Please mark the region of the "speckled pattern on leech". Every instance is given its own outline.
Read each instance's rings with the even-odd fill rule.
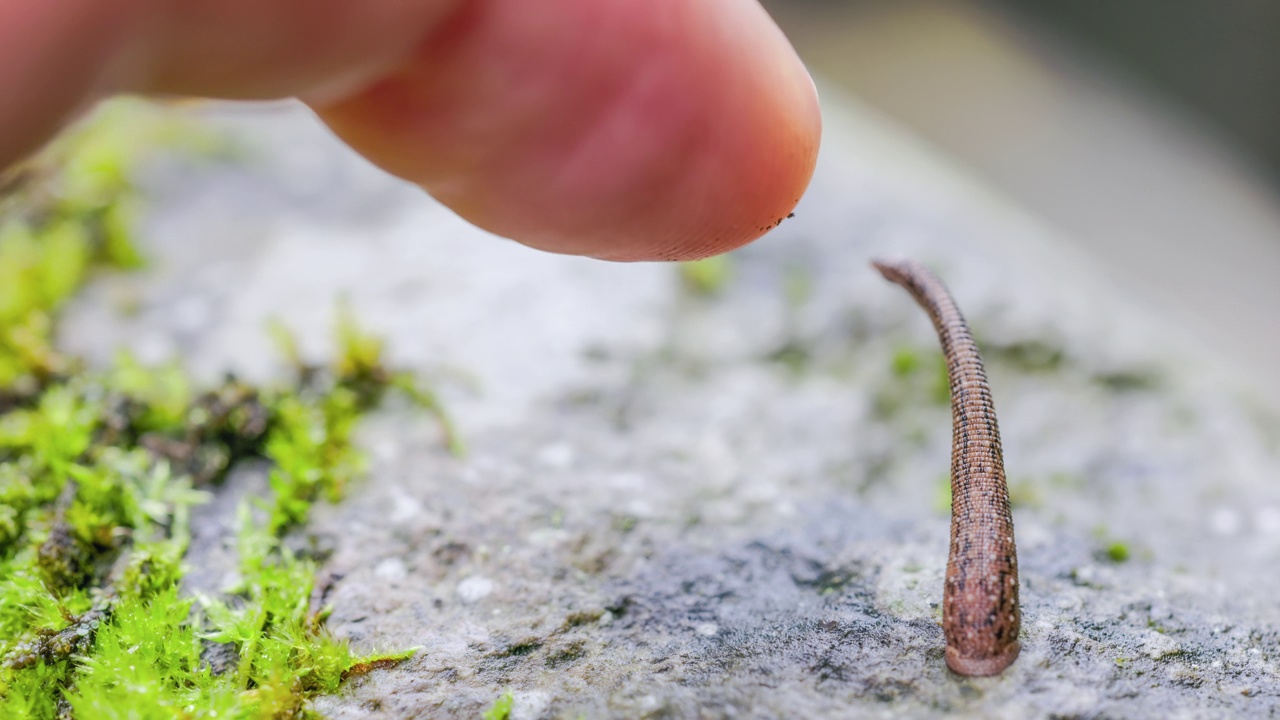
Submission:
[[[940,338],[948,369],[953,423],[951,474],[952,499],[950,548],[944,592],[943,617],[947,665],[958,674],[985,676],[999,673],[1018,657],[1020,620],[1018,572],[1014,534],[999,432],[991,394],[978,348],[953,298],[939,279],[920,263],[908,260],[872,262],[885,278],[907,289],[928,314]]]

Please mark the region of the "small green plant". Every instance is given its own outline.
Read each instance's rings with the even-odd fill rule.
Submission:
[[[1127,544],[1122,542],[1117,541],[1109,544],[1104,552],[1107,559],[1114,563],[1122,563],[1127,561],[1131,555],[1130,550]]]
[[[1095,559],[1102,561],[1118,564],[1126,562],[1132,558],[1132,552],[1128,543],[1115,537],[1106,527],[1101,525],[1093,529],[1093,534],[1098,544],[1098,548],[1093,553]]]
[[[482,716],[483,720],[508,720],[510,714],[514,707],[514,697],[510,692],[506,692],[498,698],[490,708],[484,712]]]
[[[441,418],[452,447],[460,447],[436,399],[410,375],[384,368],[380,341],[362,332],[348,313],[338,321],[339,355],[327,368],[296,366],[291,381],[261,389],[231,378],[198,392],[178,366],[148,369],[124,354],[105,372],[90,372],[52,346],[59,307],[98,269],[137,267],[124,207],[132,204],[130,145],[111,134],[121,132],[120,116],[109,112],[105,120],[58,144],[51,155],[0,185],[0,225],[0,718],[263,718],[312,716],[307,699],[335,691],[344,679],[406,660],[415,650],[359,657],[325,630],[326,608],[313,606],[316,566],[290,552],[280,540],[285,532],[307,521],[314,501],[338,499],[362,469],[363,458],[351,441],[356,422],[396,388]],[[238,513],[239,583],[222,594],[192,597],[181,592],[191,508],[207,500],[236,461],[252,456],[271,460],[270,494]]]
[[[921,366],[923,362],[920,352],[911,347],[903,346],[896,349],[894,352],[891,363],[893,374],[898,377],[906,377],[915,373]]]
[[[940,474],[935,483],[934,508],[940,514],[945,515],[949,515],[951,511],[952,497],[952,485],[950,471]]]
[[[73,371],[75,365],[52,347],[52,332],[58,311],[95,268],[138,268],[144,263],[132,240],[131,229],[141,201],[131,180],[137,166],[147,157],[147,149],[162,146],[209,153],[217,147],[216,137],[139,101],[125,100],[104,104],[81,130],[66,134],[34,160],[0,174],[0,409],[34,393],[48,379]]]
[[[896,382],[884,383],[874,397],[877,415],[887,418],[901,414],[904,408],[918,407],[924,398],[931,405],[946,407],[950,405],[950,378],[944,355],[934,350],[923,350],[910,346],[903,345],[895,348],[889,362],[889,368]]]
[[[722,291],[733,275],[733,264],[731,258],[727,255],[719,255],[700,260],[681,263],[679,267],[681,280],[685,288],[693,294],[707,297],[717,295]]]

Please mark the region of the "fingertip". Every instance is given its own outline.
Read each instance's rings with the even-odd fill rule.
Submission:
[[[425,41],[422,50],[396,73],[354,97],[318,110],[340,135],[385,169],[418,183],[473,224],[544,250],[616,260],[688,260],[721,253],[756,239],[785,219],[802,196],[814,169],[820,133],[820,117],[813,82],[779,30],[757,4],[731,0],[626,0],[603,4],[590,0],[546,0],[534,10],[521,0],[472,3]]]

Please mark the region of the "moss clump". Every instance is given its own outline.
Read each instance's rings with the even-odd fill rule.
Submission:
[[[684,288],[694,295],[708,297],[719,295],[731,279],[733,274],[733,263],[729,255],[719,255],[700,260],[681,263],[679,266],[680,278]]]
[[[1130,550],[1127,544],[1117,541],[1109,544],[1105,550],[1105,557],[1110,561],[1114,563],[1121,563],[1125,562],[1130,558],[1131,554]]]
[[[934,505],[935,511],[942,515],[949,515],[951,511],[952,497],[952,486],[950,473],[948,472],[939,476],[935,483]]]
[[[1030,339],[1021,341],[1000,344],[993,342],[984,344],[984,354],[988,355],[993,363],[1002,362],[1025,373],[1051,373],[1060,371],[1067,366],[1069,359],[1063,348],[1052,342],[1040,339]]]
[[[309,716],[308,697],[334,691],[345,678],[402,661],[413,651],[360,658],[324,629],[325,608],[313,606],[314,564],[293,554],[280,541],[286,531],[306,522],[314,501],[338,498],[363,465],[351,438],[356,422],[391,389],[399,389],[446,421],[435,398],[406,375],[383,367],[380,342],[360,332],[348,314],[339,322],[340,357],[328,367],[296,366],[295,378],[277,387],[256,388],[232,378],[198,393],[178,368],[143,368],[126,355],[106,372],[89,372],[51,346],[57,311],[96,268],[138,266],[124,219],[133,197],[127,177],[133,158],[120,152],[119,119],[113,112],[3,183],[5,220],[0,221],[0,718],[264,718]],[[247,456],[271,460],[270,497],[259,499],[260,513],[241,508],[238,538],[240,583],[222,596],[193,598],[180,593],[191,507],[206,500],[230,467]]]
[[[892,357],[891,364],[893,375],[897,377],[907,377],[912,375],[920,369],[923,363],[921,355],[916,349],[904,346],[896,349]]]
[[[893,381],[882,383],[878,388],[873,399],[876,416],[883,418],[893,418],[909,407],[919,407],[923,404],[945,407],[950,406],[950,380],[945,358],[938,350],[922,350],[909,346],[899,346],[893,350],[889,365]]]
[[[500,696],[489,709],[484,712],[482,716],[483,720],[507,720],[514,707],[514,697],[509,691]]]
[[[45,154],[25,164],[0,173],[0,410],[34,397],[43,383],[74,371],[76,364],[53,349],[51,339],[56,313],[96,267],[137,268],[143,263],[130,238],[132,222],[141,203],[131,179],[138,163],[147,155],[142,150],[157,146],[178,147],[207,153],[217,148],[215,137],[137,101],[123,101],[105,105],[85,128],[60,138]]]

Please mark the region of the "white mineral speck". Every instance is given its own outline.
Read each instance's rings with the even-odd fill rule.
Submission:
[[[1257,528],[1261,534],[1269,536],[1280,536],[1280,507],[1269,505],[1261,508],[1256,511],[1254,521]]]
[[[1219,536],[1230,536],[1234,535],[1239,531],[1241,523],[1241,519],[1238,513],[1226,507],[1219,507],[1212,512],[1209,519],[1209,524],[1212,531]]]
[[[457,595],[463,602],[468,603],[477,601],[491,594],[494,588],[494,582],[486,577],[480,576],[474,576],[461,581],[457,588]]]
[[[1179,644],[1174,640],[1168,636],[1152,631],[1147,636],[1143,641],[1141,645],[1141,651],[1153,660],[1159,660],[1170,655],[1177,653],[1180,649]]]
[[[401,493],[397,493],[393,498],[392,506],[389,518],[393,523],[403,523],[412,519],[422,513],[423,509],[422,503],[415,498],[406,494]]]
[[[401,580],[407,576],[407,568],[404,562],[400,558],[391,557],[381,561],[374,567],[374,572],[377,577],[383,580],[392,581]]]
[[[513,693],[513,704],[509,716],[510,720],[538,720],[546,716],[551,700],[551,695],[544,691],[530,691],[530,692]]]
[[[174,303],[171,309],[171,316],[176,329],[183,332],[196,332],[213,321],[213,306],[207,297],[199,295],[192,295],[181,299]]]
[[[576,459],[576,452],[571,444],[565,443],[556,443],[542,448],[537,455],[538,462],[549,468],[561,470],[571,467]]]

